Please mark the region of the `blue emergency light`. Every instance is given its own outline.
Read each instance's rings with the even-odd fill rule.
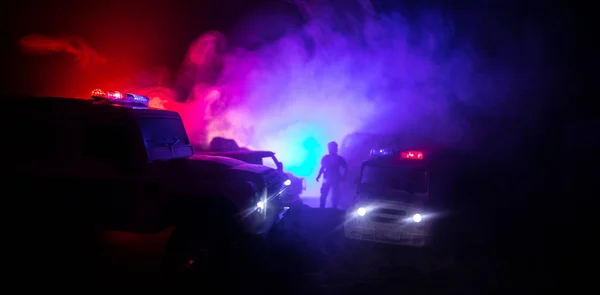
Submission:
[[[370,154],[370,156],[392,156],[394,153],[392,149],[386,148],[381,148],[377,149],[371,149]]]
[[[397,155],[399,156],[398,158],[402,160],[423,160],[424,158],[423,152],[419,151],[412,150],[408,151],[400,151],[399,153],[389,148],[379,148],[377,149],[371,149],[370,154],[370,156],[375,157],[388,157]]]
[[[130,93],[124,93],[117,91],[106,91],[98,89],[93,90],[91,95],[93,99],[104,101],[107,101],[111,103],[121,104],[140,105],[147,107],[150,103],[150,99],[146,96]]]

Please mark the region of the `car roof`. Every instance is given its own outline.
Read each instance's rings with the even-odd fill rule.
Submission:
[[[179,117],[179,115],[175,112],[165,110],[143,107],[127,106],[98,102],[91,99],[56,97],[43,97],[21,96],[11,96],[3,98],[2,102],[5,110],[17,110],[30,111],[49,112],[59,114],[63,116],[76,115],[83,113],[105,112],[125,114],[156,115],[170,117]]]
[[[429,148],[424,148],[420,149],[411,149],[416,150],[424,151],[424,160],[403,159],[401,160],[394,156],[387,156],[373,157],[363,162],[361,166],[376,166],[399,167],[412,167],[416,168],[423,167],[431,168],[435,166],[448,164],[451,165],[457,164],[464,165],[474,161],[476,155],[473,155],[473,150],[452,148],[439,148],[435,149]]]
[[[363,166],[380,167],[396,167],[417,168],[422,168],[426,166],[428,162],[421,160],[401,160],[397,159],[380,157],[380,158],[369,159],[369,160],[363,162]]]
[[[241,151],[237,151],[215,152],[203,152],[201,151],[197,153],[200,154],[205,155],[222,156],[226,157],[243,156],[252,156],[269,157],[273,156],[275,153],[271,151],[249,151],[243,150]]]

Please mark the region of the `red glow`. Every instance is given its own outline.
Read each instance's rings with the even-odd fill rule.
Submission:
[[[229,130],[229,118],[223,118],[223,109],[229,105],[228,97],[217,87],[205,82],[197,83],[191,90],[188,97],[180,97],[187,102],[176,101],[176,93],[170,88],[171,82],[167,68],[140,70],[147,67],[145,63],[152,58],[152,46],[135,42],[130,44],[144,48],[144,50],[126,50],[121,46],[107,46],[94,48],[84,39],[73,36],[27,35],[19,39],[19,48],[25,53],[40,55],[65,54],[75,57],[81,66],[86,66],[85,71],[81,69],[72,69],[68,63],[62,68],[51,69],[56,75],[42,76],[44,83],[40,83],[38,95],[69,97],[89,99],[89,90],[99,87],[91,93],[95,99],[118,104],[129,103],[140,103],[141,101],[131,96],[132,93],[148,97],[148,101],[145,105],[151,108],[170,110],[180,113],[188,132],[196,144],[205,144],[210,137],[219,136],[236,138],[240,144],[245,145],[246,130],[241,132]],[[219,74],[222,54],[227,45],[224,36],[216,32],[210,32],[195,42],[188,53],[184,69],[196,74],[198,67],[202,68],[202,77],[190,76],[191,81],[201,80],[208,81],[215,79]],[[101,36],[110,36],[111,43],[131,42],[130,38],[125,38],[121,31],[110,33],[102,25],[97,28],[102,34],[88,36],[92,41],[106,40]],[[247,121],[243,113],[234,119],[235,123]],[[122,92],[106,91],[119,88]],[[105,42],[95,42],[95,44],[105,44]],[[50,83],[54,78],[57,83]]]
[[[149,107],[159,109],[166,109],[165,104],[169,102],[165,99],[161,99],[160,97],[151,97],[150,100]]]
[[[32,54],[47,54],[66,53],[75,56],[84,67],[106,63],[107,62],[106,58],[102,57],[83,40],[75,37],[55,37],[40,35],[28,35],[19,39],[19,45],[24,52]]]
[[[120,92],[116,91],[106,92],[100,89],[96,89],[91,92],[92,97],[97,98],[119,99],[123,99],[125,96]]]
[[[92,91],[91,94],[92,97],[103,97],[105,94],[106,93],[102,90],[100,89],[96,89]]]
[[[401,153],[400,155],[401,159],[413,159],[422,160],[424,159],[423,154],[422,152],[418,151],[406,151]]]

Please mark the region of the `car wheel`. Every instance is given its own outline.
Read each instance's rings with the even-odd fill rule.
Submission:
[[[196,272],[205,273],[213,273],[219,268],[220,262],[227,257],[225,253],[227,251],[223,247],[222,238],[206,234],[202,230],[182,227],[178,227],[174,229],[168,242],[163,261],[163,269],[168,273]]]

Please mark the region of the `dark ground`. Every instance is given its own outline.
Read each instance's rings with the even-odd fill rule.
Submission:
[[[270,294],[276,292],[300,294],[486,294],[506,288],[506,276],[502,272],[503,265],[490,251],[489,244],[485,247],[438,240],[436,247],[423,249],[363,242],[345,238],[343,232],[343,211],[300,206],[290,211],[265,243],[251,249],[250,243],[244,246],[252,258],[240,260],[229,258],[243,265],[243,269],[230,268],[228,275],[200,276],[184,276],[168,279],[156,272],[161,258],[157,254],[164,245],[164,238],[168,236],[168,232],[158,235],[126,239],[122,237],[114,239],[118,234],[112,232],[112,240],[119,240],[120,244],[103,248],[101,262],[106,266],[101,285],[108,286],[117,283],[120,287],[156,288],[165,284],[172,287],[195,286],[205,288],[217,288],[207,294],[226,292],[234,294]]]
[[[563,217],[567,203],[554,204],[549,202],[549,191],[540,173],[534,173],[512,163],[503,166],[492,162],[474,161],[473,168],[461,162],[462,176],[444,190],[444,217],[438,220],[434,232],[436,238],[431,248],[419,249],[385,245],[346,239],[343,235],[343,212],[331,209],[318,209],[302,206],[292,208],[270,237],[264,242],[253,240],[239,244],[242,251],[233,253],[220,265],[222,270],[201,274],[189,274],[168,277],[158,271],[169,232],[149,235],[135,235],[110,232],[102,235],[105,244],[100,247],[90,247],[89,241],[98,238],[78,221],[89,219],[87,211],[56,202],[54,198],[28,190],[42,187],[49,191],[60,191],[36,182],[15,182],[15,187],[26,192],[16,200],[15,211],[10,206],[0,206],[4,229],[4,241],[0,266],[4,268],[6,281],[18,285],[21,290],[43,287],[47,290],[96,291],[101,288],[111,292],[125,289],[140,292],[162,290],[173,293],[194,291],[210,294],[430,294],[531,294],[546,293],[561,275],[554,271],[562,269],[557,258],[573,261],[573,253],[560,246],[572,240],[557,240],[556,232],[569,239],[565,223],[571,221]],[[440,175],[457,175],[457,169]],[[550,245],[558,251],[550,254]]]

